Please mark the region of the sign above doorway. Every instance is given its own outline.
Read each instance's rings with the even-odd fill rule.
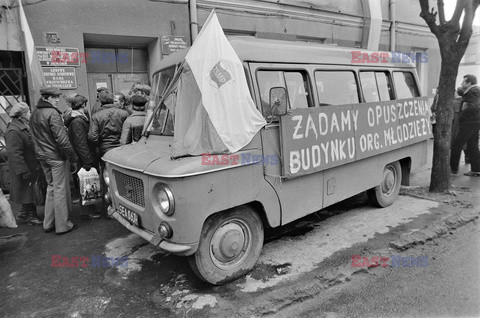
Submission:
[[[186,38],[185,36],[163,35],[162,37],[161,35],[161,40],[162,54],[167,55],[171,54],[178,51],[185,49],[187,46]]]

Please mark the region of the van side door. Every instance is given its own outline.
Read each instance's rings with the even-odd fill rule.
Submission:
[[[322,207],[323,195],[323,183],[322,172],[288,180],[282,177],[282,161],[280,129],[280,117],[272,112],[270,97],[271,88],[285,87],[287,95],[287,109],[305,108],[312,107],[316,104],[312,88],[311,66],[306,65],[263,63],[250,63],[257,104],[268,123],[261,132],[264,160],[264,173],[266,181],[275,189],[280,201],[282,213],[282,224],[288,223],[310,213],[317,211]]]

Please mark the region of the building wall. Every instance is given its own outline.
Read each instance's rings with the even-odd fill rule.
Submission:
[[[36,46],[54,46],[79,48],[80,53],[84,51],[86,41],[96,45],[115,46],[122,44],[136,46],[141,45],[147,47],[149,54],[149,70],[151,74],[162,57],[159,37],[163,35],[178,35],[190,38],[188,5],[182,1],[171,3],[167,1],[131,0],[47,0],[34,2],[29,0],[24,3],[25,12],[31,28]],[[199,26],[202,26],[211,10],[215,8],[223,28],[230,34],[244,34],[287,39],[329,43],[349,47],[360,47],[364,38],[365,18],[368,14],[364,0],[246,0],[239,1],[226,0],[197,0]],[[396,0],[396,50],[405,52],[418,51],[428,52],[429,58],[427,65],[422,65],[424,86],[423,93],[431,96],[433,88],[437,86],[439,72],[440,60],[436,41],[419,15],[420,7],[417,0]],[[379,50],[390,50],[390,27],[389,0],[375,0],[381,7],[382,18]],[[82,64],[76,70],[78,93],[89,96],[88,91],[86,65]],[[57,32],[60,39],[60,44],[48,44],[44,32]],[[15,42],[18,50],[18,36],[9,35],[10,43]],[[0,40],[4,35],[5,23],[0,23]]]
[[[198,6],[199,26],[203,24],[211,10],[215,8],[221,24],[224,29],[241,31],[245,34],[274,34],[274,37],[297,40],[324,40],[324,43],[348,47],[360,47],[364,36],[365,18],[368,14],[364,1],[339,0],[335,1],[331,0],[246,0],[240,1],[218,0],[198,0]],[[440,56],[436,39],[420,16],[420,6],[418,0],[395,0],[396,45],[395,50],[405,52],[419,51],[428,53],[428,63],[420,66],[422,93],[433,99],[433,90],[437,87],[440,70]],[[388,0],[377,0],[376,3],[381,6],[382,21],[379,50],[390,51],[390,32],[391,20]]]
[[[458,86],[463,80],[463,76],[467,74],[474,74],[480,82],[480,26],[473,27],[473,33],[470,40],[469,45],[461,62],[460,65],[456,82]]]
[[[151,62],[159,61],[161,57],[158,38],[163,35],[183,35],[189,37],[188,7],[186,5],[155,2],[144,0],[103,0],[99,1],[83,0],[48,0],[30,5],[25,5],[24,8],[36,46],[53,46],[78,48],[80,52],[84,52],[85,45],[84,40],[85,34],[92,35],[96,45],[114,46],[123,45],[144,46],[149,49]],[[76,91],[81,95],[89,96],[87,81],[86,64],[81,64],[76,70],[77,83],[78,87]],[[47,43],[45,32],[57,32],[61,42],[55,45]],[[136,37],[128,44],[128,37],[124,41],[113,36]]]

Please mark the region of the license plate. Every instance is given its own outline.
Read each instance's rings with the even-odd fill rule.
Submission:
[[[137,226],[139,225],[139,219],[138,214],[125,207],[119,204],[118,213],[128,221],[133,224]]]

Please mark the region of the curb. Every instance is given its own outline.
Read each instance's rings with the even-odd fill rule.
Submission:
[[[427,241],[444,235],[448,233],[452,230],[464,225],[477,219],[480,215],[480,211],[470,210],[466,211],[463,211],[456,213],[441,221],[433,224],[424,229],[415,231],[415,232],[403,234],[398,240],[390,242],[389,246],[399,250],[403,251],[415,245],[423,244]]]

